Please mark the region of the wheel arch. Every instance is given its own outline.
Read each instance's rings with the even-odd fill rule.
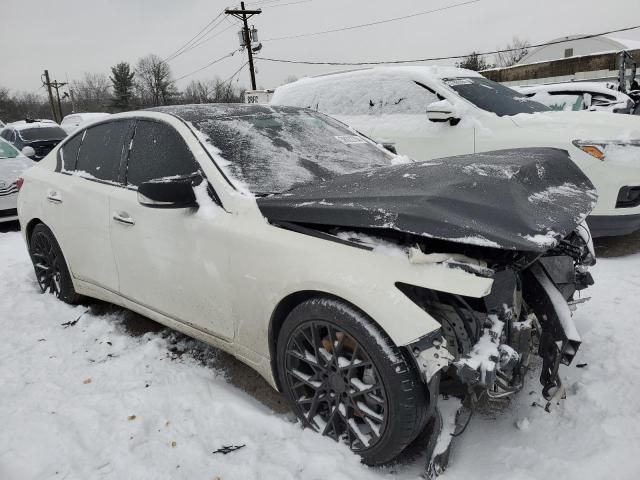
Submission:
[[[269,324],[268,331],[268,338],[270,358],[270,363],[272,375],[278,390],[282,391],[279,378],[277,364],[277,340],[284,321],[292,310],[302,303],[313,298],[323,298],[335,300],[343,303],[365,315],[391,342],[393,341],[388,334],[375,319],[364,310],[348,300],[334,294],[319,290],[302,290],[290,294],[280,300],[272,313]]]
[[[41,223],[42,224],[48,227],[42,220],[36,217],[30,220],[29,221],[25,227],[25,238],[28,244],[30,242],[33,231],[36,226],[37,225]]]

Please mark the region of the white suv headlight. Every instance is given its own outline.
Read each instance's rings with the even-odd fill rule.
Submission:
[[[597,141],[573,140],[573,145],[588,154],[600,160],[605,160],[615,162],[628,164],[636,166],[640,166],[640,140],[626,141],[613,140],[611,141]]]

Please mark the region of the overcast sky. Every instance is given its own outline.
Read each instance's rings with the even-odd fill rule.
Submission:
[[[4,45],[0,73],[0,85],[16,90],[42,92],[40,75],[46,67],[54,80],[79,79],[85,72],[111,73],[109,67],[123,60],[134,64],[142,56],[153,52],[165,58],[186,42],[227,6],[236,6],[225,1],[207,0],[24,0],[3,2],[0,39]],[[492,50],[509,42],[513,35],[538,43],[566,35],[595,33],[640,24],[640,0],[481,0],[476,3],[418,17],[370,27],[312,37],[266,42],[260,56],[277,58],[320,61],[367,61],[455,55],[477,50]],[[325,30],[401,16],[463,2],[466,0],[307,0],[301,3],[276,7],[273,0],[257,0],[264,12],[250,21],[258,28],[261,39]],[[170,62],[174,78],[187,74],[239,47],[235,26]],[[275,64],[257,59],[258,86],[275,87],[290,75],[302,76],[340,69],[336,67]],[[177,83],[181,89],[192,79],[229,78],[246,60],[246,52],[239,53]],[[640,41],[640,29],[615,36]],[[249,86],[249,74],[246,69],[241,72],[239,85]],[[211,34],[220,32],[231,24],[224,20]],[[302,0],[280,0],[281,4],[298,2]]]

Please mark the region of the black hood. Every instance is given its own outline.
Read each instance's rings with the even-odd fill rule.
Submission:
[[[511,250],[543,252],[554,246],[576,228],[594,208],[597,196],[593,185],[564,150],[548,148],[528,148],[504,150],[391,166],[340,176],[324,182],[304,185],[283,193],[256,199],[260,210],[269,221],[351,228],[388,229],[459,243]]]

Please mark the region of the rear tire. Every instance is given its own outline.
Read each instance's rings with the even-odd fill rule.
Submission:
[[[50,229],[45,225],[41,223],[34,227],[33,231],[29,240],[29,252],[34,268],[37,280],[42,292],[54,294],[59,299],[70,304],[78,304],[82,297],[76,293],[74,289],[72,279],[65,260],[59,245]]]
[[[291,407],[304,425],[336,440],[344,442],[369,465],[378,465],[390,462],[416,438],[426,423],[428,411],[428,395],[420,374],[405,350],[397,347],[364,313],[341,301],[329,298],[316,298],[305,301],[293,309],[285,320],[279,333],[277,347],[277,365],[280,384]]]

